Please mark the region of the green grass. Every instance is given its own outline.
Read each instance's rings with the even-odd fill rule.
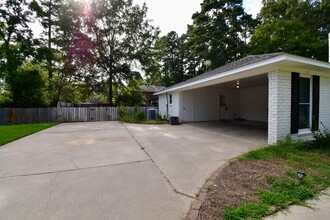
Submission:
[[[260,219],[270,213],[270,211],[267,205],[260,204],[256,204],[247,202],[248,203],[242,203],[241,206],[234,208],[227,208],[224,214],[224,219],[238,220],[245,219]]]
[[[223,216],[225,220],[244,219],[260,219],[266,216],[274,213],[280,210],[285,209],[294,204],[304,205],[307,199],[315,197],[319,191],[323,190],[330,187],[330,147],[319,146],[316,142],[300,142],[294,143],[289,139],[288,139],[280,143],[257,150],[249,152],[241,156],[238,160],[253,160],[280,161],[288,165],[294,169],[292,170],[286,170],[286,178],[268,178],[269,189],[260,189],[256,190],[256,194],[259,198],[259,202],[253,203],[245,201],[240,205],[236,207],[228,207],[225,211]],[[301,185],[299,185],[296,171],[303,170],[307,175],[304,179]]]
[[[26,136],[37,132],[46,129],[55,125],[57,125],[54,123],[47,123],[43,124],[32,124],[12,125],[0,125],[0,146],[10,142]]]

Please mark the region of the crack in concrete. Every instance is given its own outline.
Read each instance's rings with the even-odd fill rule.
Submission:
[[[76,131],[78,130],[63,131],[53,131],[53,132],[51,131],[39,133],[40,134],[54,134],[69,133],[67,132],[74,133],[78,133],[85,132],[89,131],[87,132],[93,131],[91,132],[96,131],[107,131],[121,129],[125,129],[123,128],[119,128],[115,127],[117,128],[111,128],[105,129],[101,128],[97,129],[86,130]]]
[[[70,162],[74,165],[76,169],[80,169],[77,164],[73,161],[74,156],[70,155],[71,154],[59,153],[53,153],[55,154],[65,156],[70,157]]]
[[[61,173],[78,171],[85,170],[101,168],[111,167],[116,166],[120,166],[134,164],[141,163],[149,161],[152,161],[149,159],[145,160],[133,161],[129,162],[121,163],[105,165],[89,167],[81,168],[69,169],[56,171],[44,172],[36,173],[24,174],[8,176],[0,177],[0,180],[5,179],[20,177],[37,176],[41,175],[45,175],[57,173]]]
[[[197,198],[179,191],[175,188],[175,187],[171,182],[170,180],[158,165],[153,159],[151,156],[142,145],[139,141],[129,129],[122,123],[123,126],[135,141],[144,152],[151,161],[156,168],[160,172],[164,179],[169,185],[174,192],[174,193],[187,197],[194,199],[198,199]]]
[[[46,207],[46,211],[48,209],[50,200],[52,195],[54,184],[55,179],[56,179],[59,174],[60,173],[56,173],[53,179],[51,180],[50,185],[49,193],[47,202]]]

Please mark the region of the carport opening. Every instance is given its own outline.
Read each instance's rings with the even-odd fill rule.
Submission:
[[[263,74],[257,76],[232,80],[228,82],[188,91],[183,92],[183,122],[217,122],[222,126],[229,126],[233,125],[237,128],[240,126],[244,128],[256,129],[263,131],[265,137],[267,137],[268,125],[268,78],[267,74]]]
[[[266,74],[263,75],[240,79],[217,85],[219,92],[219,121],[231,121],[229,120],[244,121],[257,122],[261,124],[265,124],[267,128],[268,120],[268,78]],[[236,86],[239,85],[239,88]]]

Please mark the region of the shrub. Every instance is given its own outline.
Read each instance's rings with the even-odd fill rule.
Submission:
[[[118,110],[119,120],[122,121],[126,121],[130,119],[131,118],[130,111],[127,107],[121,106],[120,106]]]
[[[318,148],[330,148],[330,135],[329,131],[325,125],[321,122],[323,129],[319,130],[314,132],[314,138],[315,138],[314,142],[314,146]]]
[[[145,121],[146,119],[146,118],[145,114],[141,111],[138,110],[134,112],[134,119],[137,121]]]
[[[129,108],[122,106],[120,106],[118,110],[119,118],[120,121],[130,123],[142,123],[146,121],[146,117],[144,113],[143,112],[139,110],[137,106],[134,108],[134,112],[132,114]]]

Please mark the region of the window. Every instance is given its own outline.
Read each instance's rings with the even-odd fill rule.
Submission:
[[[220,95],[220,107],[226,107],[226,96],[224,95]]]
[[[169,98],[169,100],[170,98],[169,103],[172,104],[172,94],[170,94]]]
[[[298,124],[298,128],[301,129],[309,128],[310,126],[310,79],[308,78],[299,77],[299,105],[298,116],[299,120]]]

